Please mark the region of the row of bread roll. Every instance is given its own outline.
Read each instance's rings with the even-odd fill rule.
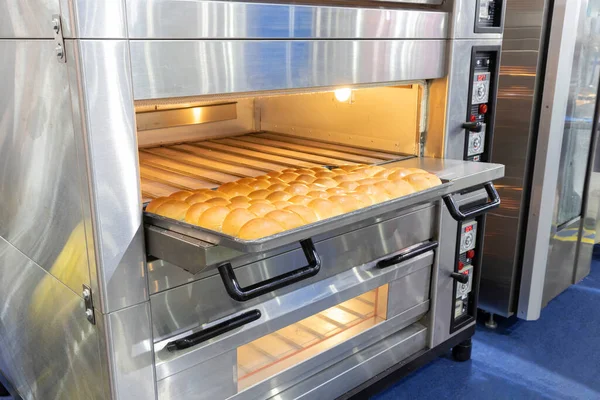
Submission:
[[[437,177],[419,169],[396,168],[388,169],[376,166],[354,165],[329,170],[324,167],[289,169],[253,178],[245,178],[222,185],[216,190],[179,191],[168,197],[155,199],[147,206],[146,211],[158,214],[244,239],[256,239],[308,224],[422,190],[441,183]]]

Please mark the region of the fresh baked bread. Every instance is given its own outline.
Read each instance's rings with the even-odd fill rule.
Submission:
[[[247,240],[262,238],[288,230],[404,196],[442,184],[438,177],[420,169],[399,167],[389,168],[354,163],[330,170],[323,167],[303,168],[289,168],[279,172],[274,171],[262,176],[242,179],[221,185],[217,190],[202,189],[194,191],[183,190],[166,197],[154,199],[146,206],[146,211],[154,213]]]

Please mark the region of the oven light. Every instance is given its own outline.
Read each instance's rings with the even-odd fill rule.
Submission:
[[[202,121],[202,109],[201,107],[197,107],[192,109],[194,120],[195,123],[201,123]]]
[[[335,98],[340,102],[348,102],[350,99],[352,94],[352,90],[349,88],[339,88],[341,89],[336,89],[334,92]]]

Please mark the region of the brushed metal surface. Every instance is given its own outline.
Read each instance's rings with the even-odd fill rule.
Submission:
[[[562,149],[562,142],[569,97],[569,89],[573,71],[573,62],[578,29],[572,29],[573,21],[579,21],[581,0],[571,1],[557,0],[554,4],[552,19],[552,29],[548,38],[549,44],[543,93],[540,110],[539,133],[535,151],[536,155],[533,170],[530,204],[524,249],[517,313],[520,318],[530,320],[539,319],[543,301],[544,282],[550,253],[549,247],[553,233],[556,232],[556,195],[559,173],[559,162]]]
[[[24,399],[108,399],[108,388],[102,378],[102,369],[99,341],[101,335],[98,329],[86,320],[84,302],[80,297],[2,238],[0,238],[0,319],[0,369]]]
[[[149,298],[145,269],[145,255],[141,211],[140,185],[134,109],[131,84],[131,70],[129,64],[128,42],[117,40],[66,41],[73,44],[73,51],[78,64],[77,79],[80,83],[78,99],[85,146],[85,152],[82,156],[88,169],[87,183],[91,202],[92,223],[100,297],[99,307],[105,313],[143,302]]]
[[[157,382],[158,392],[158,400],[185,399],[193,400],[212,399],[225,399],[237,393],[237,354],[235,349],[179,373],[166,378]]]
[[[156,399],[156,386],[152,340],[150,302],[145,302],[140,304],[108,314],[102,315],[103,320],[101,324],[105,332],[108,355],[107,359],[109,367],[112,393],[112,399]]]
[[[385,269],[378,269],[373,262],[347,270],[332,277],[315,282],[298,289],[254,305],[250,309],[257,309],[263,314],[261,318],[242,327],[209,340],[189,349],[174,352],[170,352],[165,348],[166,342],[188,335],[190,330],[174,336],[155,343],[157,376],[159,380],[188,368],[200,362],[211,358],[303,319],[389,282],[397,280],[406,280],[408,285],[422,281],[424,275],[429,275],[434,253],[429,252],[405,262]],[[181,308],[186,309],[189,314],[193,313],[189,306],[171,303],[174,312],[182,313]],[[158,326],[164,319],[160,319],[160,315],[156,316],[153,304],[153,323]],[[389,296],[408,296],[407,292],[393,292]],[[426,293],[411,293],[416,298],[426,297]],[[229,319],[234,315],[224,315],[223,319]]]
[[[56,61],[53,40],[2,40],[0,44],[0,51],[6,58],[0,66],[0,84],[3,94],[0,99],[0,201],[3,205],[0,209],[0,235],[39,265],[64,283],[76,293],[80,293],[82,284],[90,285],[80,181],[76,171],[77,158],[72,118],[66,66]]]
[[[524,194],[527,185],[526,178],[532,150],[530,144],[536,134],[534,130],[535,115],[540,91],[539,80],[543,58],[542,50],[546,17],[547,0],[537,0],[525,2],[517,0],[509,0],[506,5],[506,16],[497,100],[495,134],[494,132],[491,159],[495,162],[506,165],[506,176],[498,181],[496,187],[502,200],[500,208],[487,215],[485,243],[479,300],[479,308],[507,317],[514,313],[518,294],[517,282],[520,272],[520,250],[524,232],[525,214],[529,200]]]
[[[3,0],[0,4],[0,15],[2,16],[0,20],[0,39],[5,38],[35,38],[39,39],[44,38],[53,39],[52,20],[52,15],[56,14],[60,14],[60,9],[59,0]]]
[[[367,380],[425,348],[427,337],[427,328],[420,324],[416,323],[363,350],[356,353],[331,367],[301,382],[289,389],[270,398],[285,400],[292,399],[318,399],[333,398],[340,396]]]
[[[134,94],[136,100],[284,89],[288,89],[439,78],[445,75],[445,60],[446,40],[349,40],[335,41],[313,40],[240,41],[230,40],[169,40],[159,41],[137,40],[130,43]]]
[[[447,25],[448,15],[442,12],[419,10],[403,10],[368,8],[359,8],[285,4],[267,4],[217,1],[143,0],[126,0],[130,39],[250,39],[265,38],[293,39],[306,38],[331,39],[442,39],[447,38]]]
[[[125,4],[125,0],[107,0],[103,1],[87,0],[60,0],[64,23],[64,38],[96,39],[127,39],[127,18]]]

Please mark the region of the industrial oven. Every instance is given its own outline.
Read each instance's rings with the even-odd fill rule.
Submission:
[[[0,200],[0,368],[3,382],[20,397],[44,399],[109,399],[333,398],[364,394],[387,379],[394,379],[452,347],[457,359],[468,359],[474,330],[486,213],[501,203],[492,181],[504,176],[504,166],[490,163],[504,9],[502,0],[435,0],[270,4],[197,0],[120,0],[100,2],[84,0],[13,0],[0,4],[5,21],[0,25],[2,108]],[[235,180],[298,167],[338,166],[352,164],[421,168],[441,178],[439,186],[259,240],[240,241],[144,211],[147,202],[182,190],[213,189]]]

